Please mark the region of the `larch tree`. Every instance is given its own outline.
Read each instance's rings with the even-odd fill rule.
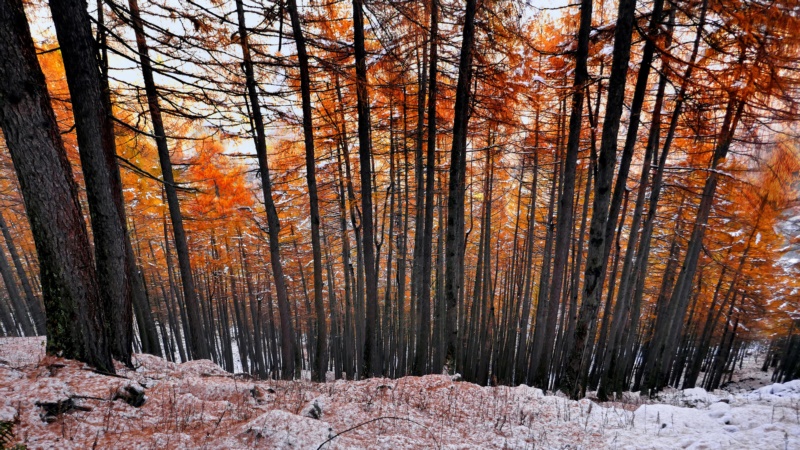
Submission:
[[[0,124],[19,180],[38,254],[44,302],[47,315],[47,349],[49,353],[83,361],[107,372],[114,373],[110,343],[105,330],[106,325],[105,310],[78,196],[77,188],[51,105],[51,101],[36,54],[22,2],[14,0],[4,0],[0,5],[0,108]],[[34,122],[42,126],[31,127]]]

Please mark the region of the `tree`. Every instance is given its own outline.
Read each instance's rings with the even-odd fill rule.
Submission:
[[[106,336],[104,310],[91,255],[88,237],[77,195],[77,189],[61,139],[42,72],[39,66],[22,3],[15,0],[4,0],[0,5],[0,108],[0,124],[16,170],[31,225],[39,259],[43,295],[47,316],[47,352],[79,360],[114,374],[110,344]],[[42,127],[30,127],[37,122]]]
[[[468,127],[470,112],[470,89],[472,77],[472,66],[475,32],[475,18],[477,5],[475,0],[467,0],[462,35],[462,45],[460,51],[453,124],[453,133],[448,184],[447,215],[447,224],[445,246],[445,296],[446,313],[444,338],[446,342],[445,364],[452,366],[455,360],[457,340],[457,316],[458,300],[463,280],[464,204]]]
[[[309,71],[309,63],[306,45],[295,0],[287,0],[287,6],[291,21],[294,38],[296,44],[300,73],[304,142],[306,154],[306,175],[308,187],[310,212],[312,249],[313,257],[313,272],[317,337],[316,356],[316,364],[313,371],[313,377],[315,381],[325,381],[328,363],[327,346],[327,330],[322,289],[322,259],[320,239],[320,218],[316,176],[316,159],[314,145],[313,122],[311,102],[311,91]]]
[[[127,234],[120,178],[116,158],[114,129],[111,114],[104,102],[95,44],[91,29],[91,20],[83,2],[75,0],[53,0],[50,4],[63,58],[70,94],[91,218],[95,253],[95,260],[99,286],[105,311],[106,325],[113,356],[126,364],[131,365],[132,323],[131,271],[128,265],[133,264],[126,252]]]
[[[272,185],[267,157],[266,139],[264,131],[264,125],[250,51],[244,12],[241,0],[237,0],[237,11],[239,38],[244,58],[243,68],[245,72],[248,98],[252,113],[255,136],[255,143],[268,226],[270,256],[273,278],[275,284],[281,325],[281,337],[282,375],[284,379],[293,379],[295,372],[295,358],[294,333],[291,322],[287,289],[285,283],[280,248],[280,220],[276,210],[272,192]]]
[[[585,391],[585,377],[589,367],[580,368],[587,342],[589,325],[595,321],[602,284],[598,282],[602,277],[606,264],[603,257],[605,245],[605,236],[612,182],[616,163],[617,137],[622,112],[630,52],[636,2],[632,0],[620,0],[614,41],[613,60],[611,69],[601,145],[598,162],[589,244],[585,273],[584,293],[576,329],[575,345],[569,357],[566,379],[567,386],[573,398],[581,398]]]
[[[200,359],[209,358],[210,354],[200,314],[200,306],[197,297],[186,235],[177,192],[177,185],[174,178],[172,163],[170,159],[169,149],[158,97],[158,93],[153,74],[143,23],[140,17],[138,4],[137,0],[129,0],[131,23],[135,33],[139,60],[143,76],[151,123],[157,147],[164,188],[167,197],[174,238],[189,321],[189,346],[193,358]]]
[[[363,9],[362,0],[353,0],[354,50],[355,54],[358,125],[362,214],[362,233],[366,287],[366,312],[364,353],[365,357],[364,373],[369,376],[380,376],[382,364],[378,338],[380,334],[378,314],[378,287],[375,262],[372,190],[370,109],[366,62]]]

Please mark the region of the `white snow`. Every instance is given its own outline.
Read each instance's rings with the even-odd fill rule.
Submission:
[[[44,355],[43,338],[0,338],[0,420],[15,422],[15,439],[29,448],[236,448],[315,449],[324,443],[324,449],[407,449],[430,448],[455,449],[608,448],[631,449],[711,449],[800,448],[800,380],[740,391],[668,390],[656,400],[642,398],[636,393],[626,393],[620,402],[598,403],[588,398],[573,402],[562,395],[547,395],[533,387],[481,387],[447,375],[317,383],[305,381],[258,381],[228,373],[206,359],[177,365],[147,354],[134,356],[135,371],[118,365],[118,377],[104,376],[77,362]],[[143,387],[146,401],[138,408],[115,398],[128,385]],[[45,412],[36,402],[62,402],[70,399],[77,408],[43,420]]]

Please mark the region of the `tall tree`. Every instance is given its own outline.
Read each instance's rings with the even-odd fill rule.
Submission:
[[[615,31],[613,56],[607,96],[606,109],[601,140],[601,146],[597,166],[589,244],[586,263],[583,299],[576,327],[575,344],[568,359],[566,386],[573,398],[582,397],[585,391],[585,380],[589,367],[582,367],[583,355],[589,336],[588,327],[595,322],[602,286],[599,282],[606,266],[603,256],[606,243],[606,224],[608,220],[608,211],[611,194],[611,186],[614,176],[620,119],[622,114],[629,61],[636,4],[635,0],[620,0]]]
[[[283,265],[281,257],[279,232],[280,228],[280,222],[273,198],[269,164],[267,159],[266,138],[264,128],[264,122],[258,95],[249,43],[244,11],[242,0],[236,0],[239,38],[244,60],[243,66],[245,73],[247,88],[247,94],[253,120],[253,126],[255,134],[255,143],[268,226],[270,258],[274,282],[276,289],[281,328],[281,339],[282,375],[284,379],[290,379],[294,377],[295,369],[294,365],[295,361],[294,335],[289,308],[288,295],[283,272]]]
[[[378,315],[378,290],[375,258],[372,190],[370,106],[367,75],[364,27],[363,0],[353,0],[353,16],[357,103],[362,215],[364,266],[366,285],[366,312],[364,353],[365,359],[364,373],[371,376],[381,376],[381,355],[378,339],[380,333]]]
[[[562,282],[569,249],[569,238],[572,232],[572,221],[574,197],[575,176],[582,124],[585,85],[589,80],[587,66],[589,43],[589,34],[591,30],[592,0],[582,0],[581,4],[575,67],[566,152],[563,162],[563,181],[558,205],[557,226],[555,241],[553,273],[549,286],[541,286],[540,289],[549,289],[549,293],[545,299],[549,310],[557,310],[557,303],[560,297]],[[549,354],[552,349],[547,346],[549,341],[546,332],[539,340],[545,342],[534,342],[534,352],[531,356],[532,366],[535,377],[535,383],[547,387]],[[554,328],[556,322],[548,316],[548,326],[537,321],[536,327]]]
[[[454,109],[453,132],[448,187],[446,236],[445,243],[445,289],[444,296],[446,308],[445,329],[443,335],[446,342],[445,364],[452,366],[455,360],[458,330],[457,323],[458,301],[463,282],[464,236],[465,222],[464,218],[467,133],[470,114],[470,91],[472,76],[472,67],[475,33],[476,0],[466,0],[464,23],[458,69],[458,76]]]
[[[430,0],[430,40],[428,106],[427,119],[428,123],[425,195],[424,226],[422,233],[422,279],[419,287],[418,306],[418,323],[416,355],[414,365],[414,374],[421,375],[428,372],[430,337],[430,305],[432,262],[432,253],[434,202],[434,188],[436,161],[436,112],[437,90],[438,38],[438,0]],[[435,363],[442,364],[441,360]]]
[[[206,359],[211,355],[204,329],[189,254],[189,250],[177,191],[166,133],[159,103],[159,96],[153,73],[149,50],[137,0],[129,0],[130,18],[135,34],[139,60],[145,85],[145,89],[153,133],[156,143],[168,205],[181,277],[189,324],[189,346],[193,358]]]
[[[130,364],[132,337],[132,305],[129,260],[126,253],[126,242],[127,236],[120,178],[116,158],[114,129],[111,116],[104,101],[96,48],[91,28],[91,20],[83,0],[52,0],[50,5],[63,59],[71,100],[83,173],[85,181],[92,226],[98,281],[103,302],[112,354],[121,361]]]
[[[313,257],[313,275],[317,337],[316,348],[316,365],[311,369],[314,381],[324,381],[328,363],[327,348],[327,330],[323,295],[322,260],[320,241],[320,222],[319,203],[317,189],[313,123],[311,101],[311,91],[309,71],[309,58],[297,8],[296,0],[287,0],[288,11],[290,16],[294,38],[296,46],[299,66],[303,117],[303,130],[305,150],[306,176],[308,186],[310,213],[312,249]]]
[[[105,331],[104,309],[90,250],[89,240],[78,198],[78,192],[61,138],[43,75],[36,54],[22,2],[17,0],[3,0],[0,4],[0,124],[19,180],[39,259],[43,295],[47,316],[47,352],[80,360],[108,372],[114,373],[110,346]]]

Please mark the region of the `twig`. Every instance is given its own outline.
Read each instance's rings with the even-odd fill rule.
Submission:
[[[430,433],[435,442],[437,448],[441,447],[440,446],[434,434],[429,431],[427,427],[426,427],[420,423],[410,419],[400,417],[390,416],[381,416],[356,425],[352,427],[342,431],[329,438],[318,446],[316,450],[321,450],[323,446],[337,437],[343,434],[351,431],[371,423],[382,420],[403,420],[417,425],[422,427]]]

